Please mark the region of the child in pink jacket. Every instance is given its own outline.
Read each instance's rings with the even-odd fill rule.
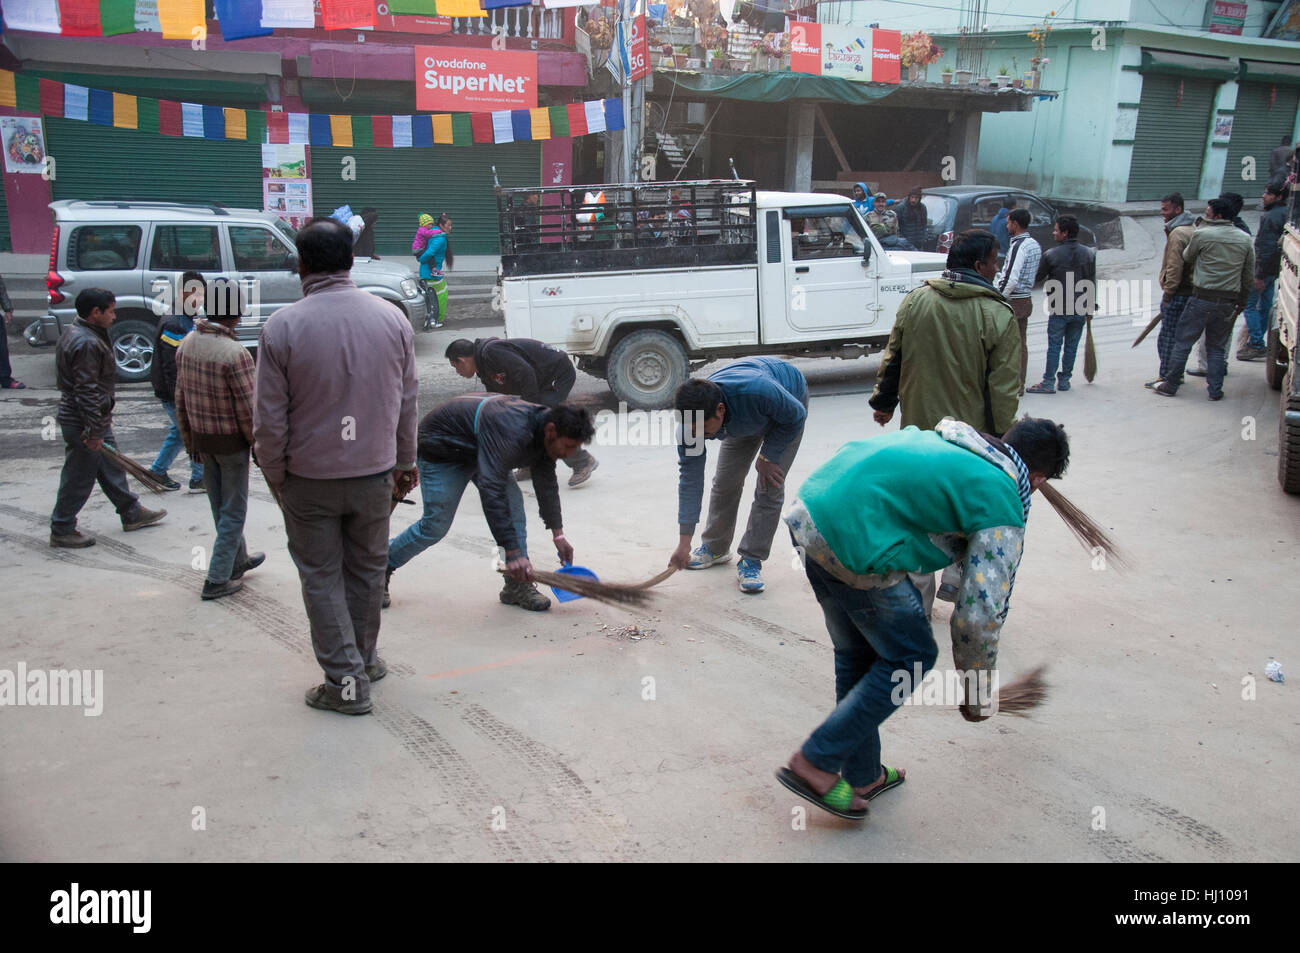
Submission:
[[[429,239],[438,232],[434,225],[434,218],[426,213],[419,216],[418,223],[418,228],[412,243],[412,252],[418,259],[428,246]]]

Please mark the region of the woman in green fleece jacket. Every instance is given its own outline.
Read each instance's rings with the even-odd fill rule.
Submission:
[[[968,689],[996,672],[998,641],[1021,556],[1031,493],[1046,480],[1063,475],[1070,451],[1064,429],[1050,420],[1023,418],[1000,441],[947,417],[931,432],[909,427],[895,433],[847,444],[807,479],[785,518],[823,612],[834,647],[837,707],[777,775],[786,787],[839,817],[865,818],[867,800],[903,782],[903,772],[881,765],[879,726],[914,688],[913,679],[933,668],[939,652],[918,591],[907,574],[933,572],[958,561],[963,575],[951,622],[954,663],[959,672],[978,674],[965,680],[969,695],[960,710],[969,721],[984,720]],[[909,690],[898,693],[899,673],[904,673]]]

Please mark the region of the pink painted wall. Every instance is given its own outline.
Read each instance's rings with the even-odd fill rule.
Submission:
[[[3,173],[6,204],[8,211],[12,249],[14,253],[37,253],[48,254],[53,234],[52,216],[47,205],[52,199],[50,182],[38,174],[26,173]],[[0,108],[0,115],[30,117],[36,115],[31,113],[21,113],[11,108]]]

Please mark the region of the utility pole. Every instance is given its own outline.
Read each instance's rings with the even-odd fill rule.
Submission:
[[[637,181],[639,170],[639,150],[635,136],[634,84],[630,80],[630,71],[623,68],[625,63],[624,54],[628,52],[629,13],[634,9],[636,0],[619,0],[620,26],[618,33],[621,43],[621,48],[618,52],[623,95],[621,96],[624,122],[622,141],[622,181],[629,183]]]

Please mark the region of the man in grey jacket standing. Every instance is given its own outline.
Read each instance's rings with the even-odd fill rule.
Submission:
[[[1207,340],[1207,387],[1209,400],[1216,401],[1223,398],[1223,379],[1227,369],[1226,352],[1236,314],[1245,307],[1254,279],[1255,256],[1250,236],[1234,227],[1232,204],[1223,198],[1209,199],[1204,220],[1200,220],[1183,253],[1184,260],[1193,270],[1193,293],[1179,321],[1174,347],[1165,379],[1152,388],[1155,393],[1170,397],[1175,396],[1182,381],[1188,359],[1203,331]]]
[[[417,379],[411,325],[395,306],[359,289],[349,276],[353,261],[351,231],[333,220],[313,219],[296,234],[303,299],[272,314],[260,334],[254,413],[255,457],[283,511],[290,554],[299,571],[313,645],[326,682],[306,692],[307,705],[352,715],[371,711],[370,686],[387,672],[376,651],[387,554],[391,500],[416,486]]]

